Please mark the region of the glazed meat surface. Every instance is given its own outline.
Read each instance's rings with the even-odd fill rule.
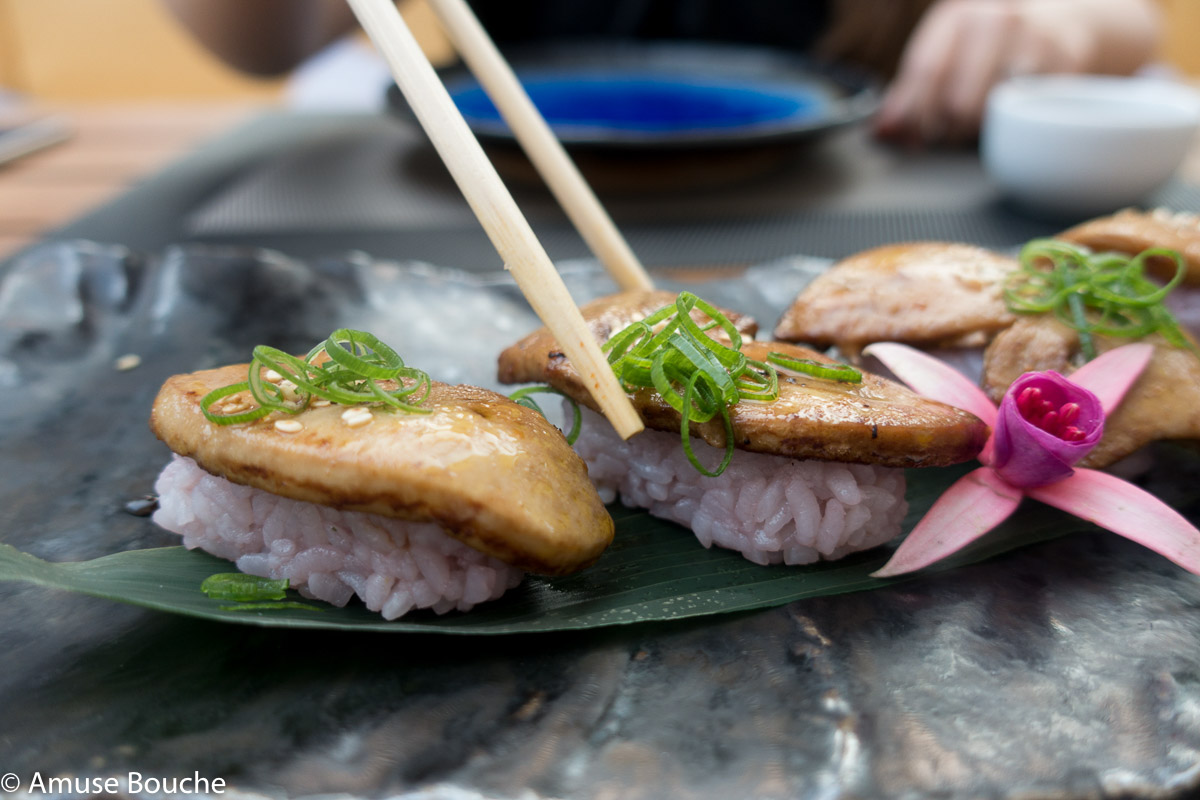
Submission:
[[[1117,409],[1107,417],[1103,439],[1079,465],[1101,469],[1125,457],[1151,442],[1172,439],[1200,439],[1200,358],[1187,349],[1173,347],[1155,333],[1143,340],[1155,344],[1155,352],[1145,370]],[[1021,317],[1009,330],[997,336],[985,353],[983,388],[998,402],[1013,380],[1026,371],[1055,370],[1067,376],[1080,364],[1079,339],[1075,331],[1049,316]],[[1097,350],[1103,352],[1128,342],[1124,339],[1096,337]]]
[[[1086,247],[1095,252],[1111,251],[1134,255],[1151,248],[1165,248],[1177,251],[1183,256],[1187,266],[1187,272],[1183,280],[1183,285],[1200,286],[1200,216],[1184,212],[1172,212],[1163,208],[1145,212],[1134,209],[1125,209],[1113,215],[1087,221],[1060,234],[1058,238]],[[1168,260],[1154,259],[1147,264],[1148,271],[1165,280],[1174,276],[1175,265]]]
[[[598,342],[604,343],[615,333],[667,306],[675,303],[677,294],[662,290],[633,290],[598,298],[581,306],[580,311],[588,327]],[[543,326],[509,347],[502,353],[499,363],[499,380],[507,384],[545,381],[544,375],[550,362],[566,362],[554,336]],[[724,308],[719,308],[745,339],[752,339],[757,332],[757,323],[753,318]],[[709,318],[696,310],[691,314],[699,323],[707,322]],[[719,328],[711,333],[729,343]],[[578,377],[572,367],[568,370],[578,384]]]
[[[169,377],[155,400],[150,421],[152,430],[172,451],[195,459],[208,473],[289,498],[345,509],[442,524],[447,533],[481,551],[526,570],[546,574],[565,574],[592,563],[612,540],[614,525],[587,476],[586,467],[557,429],[536,412],[486,389],[436,383],[423,405],[431,414],[413,414],[373,409],[366,424],[348,424],[339,405],[310,408],[295,416],[277,412],[254,422],[224,426],[206,420],[199,402],[211,390],[247,379],[247,364]]]
[[[972,245],[940,242],[919,242],[884,246],[868,250],[838,262],[803,290],[783,315],[773,334],[778,339],[824,347],[835,345],[849,357],[856,357],[861,348],[873,342],[896,341],[928,346],[980,346],[1014,321],[1006,307],[1002,295],[1005,279],[1017,266],[1016,260]]]
[[[675,302],[677,294],[662,290],[633,290],[599,298],[581,306],[580,310],[589,328],[599,342],[605,342],[616,332],[635,322],[643,319],[662,308]],[[557,342],[544,326],[506,350],[501,362],[501,381],[506,383],[525,382],[526,378],[505,379],[505,369],[522,374],[538,374],[543,368],[547,353],[558,352]],[[751,317],[725,309],[718,309],[723,312],[745,338],[752,338],[757,332],[757,322]],[[692,316],[698,320],[707,321],[707,317],[694,310]]]
[[[922,398],[901,385],[867,373],[862,384],[839,383],[780,370],[780,398],[772,403],[741,401],[731,411],[736,446],[745,450],[794,457],[901,467],[942,466],[967,460],[980,452],[988,430],[980,420],[965,411]],[[597,410],[576,370],[567,361],[548,332],[542,329],[501,353],[499,364],[500,380],[507,383],[547,382],[591,409]],[[648,428],[679,432],[680,415],[651,390],[639,390],[630,396]],[[765,360],[769,351],[783,352],[796,359],[831,360],[810,349],[786,343],[745,342],[742,349],[751,359]],[[691,427],[692,434],[717,447],[725,446],[724,423],[718,419]],[[603,315],[604,309],[594,305],[585,311],[585,317]],[[620,328],[604,324],[601,342]]]

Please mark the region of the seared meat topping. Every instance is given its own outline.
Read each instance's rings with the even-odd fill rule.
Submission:
[[[200,409],[200,401],[209,391],[246,379],[247,364],[170,377],[161,389],[152,409],[151,428],[174,452],[195,459],[205,470],[235,482],[294,499],[340,508],[441,524],[447,533],[477,549],[521,568],[547,574],[565,574],[593,562],[613,538],[613,523],[587,476],[586,467],[557,430],[536,412],[482,388],[434,383],[421,415],[325,403],[292,416],[277,412],[249,423],[221,426],[207,421]]]

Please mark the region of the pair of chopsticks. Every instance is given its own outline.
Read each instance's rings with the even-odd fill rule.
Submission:
[[[549,257],[455,105],[397,9],[394,0],[347,0],[362,27],[389,65],[395,81],[525,297],[582,377],[607,420],[625,440],[644,427]],[[511,127],[517,139],[587,243],[622,288],[652,288],[651,281],[473,13],[463,0],[431,0],[431,4],[457,49]]]

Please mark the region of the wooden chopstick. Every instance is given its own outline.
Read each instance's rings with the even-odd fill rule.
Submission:
[[[456,49],[498,109],[519,143],[591,250],[622,289],[653,289],[652,281],[586,181],[520,83],[518,79],[465,0],[429,0],[429,4],[435,12]]]
[[[400,15],[393,0],[347,0],[360,23],[390,67],[394,79],[528,302],[556,339],[565,354],[583,378],[595,401],[618,434],[626,439],[644,429],[643,423],[616,377],[556,269]]]

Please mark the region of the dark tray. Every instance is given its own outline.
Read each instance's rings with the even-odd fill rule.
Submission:
[[[764,612],[585,632],[486,638],[286,631],[216,624],[18,584],[0,584],[0,765],[28,782],[32,775],[202,777],[268,796],[342,795],[444,798],[775,797],[1175,797],[1200,784],[1200,579],[1114,535],[1074,535],[891,589],[803,601]],[[476,275],[358,256],[300,262],[270,251],[186,248],[144,253],[82,243],[65,243],[35,251],[13,266],[0,288],[0,528],[4,541],[49,560],[78,560],[126,549],[175,543],[172,537],[123,507],[148,491],[168,454],[145,427],[149,401],[168,374],[240,359],[258,341],[301,351],[339,325],[354,321],[401,345],[412,336],[458,371],[434,377],[489,383],[499,342],[470,336],[470,319],[505,318],[515,334],[534,322],[503,273]],[[772,323],[791,293],[824,262],[794,258],[751,271],[745,281],[706,285],[706,294]],[[1194,520],[1200,518],[1198,457],[1185,449],[1159,448],[1144,482]],[[611,288],[593,266],[568,269],[568,282],[579,301]],[[126,352],[142,356],[137,369],[117,371],[113,360]]]

